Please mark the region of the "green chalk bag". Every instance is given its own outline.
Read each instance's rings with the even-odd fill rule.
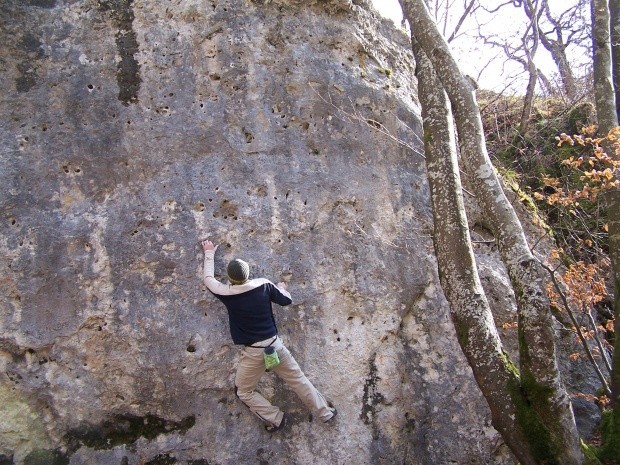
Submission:
[[[278,356],[277,352],[274,347],[269,346],[264,349],[264,359],[266,370],[269,370],[279,365],[280,364],[280,360]]]

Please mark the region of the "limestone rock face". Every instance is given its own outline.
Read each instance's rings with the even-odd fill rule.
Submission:
[[[136,0],[4,0],[0,6],[1,120],[0,177],[2,225],[0,239],[0,463],[109,464],[482,464],[515,463],[490,423],[488,410],[458,346],[439,284],[431,237],[431,212],[421,142],[413,64],[406,36],[378,18],[364,1]],[[287,282],[295,304],[275,311],[281,335],[310,379],[339,409],[338,419],[329,427],[318,422],[288,388],[269,373],[259,390],[292,415],[290,428],[270,436],[233,394],[234,367],[240,351],[230,341],[225,310],[203,287],[201,239],[207,236],[219,244],[215,265],[222,280],[227,260],[237,256],[251,263],[252,275]],[[490,288],[499,267],[487,261]]]

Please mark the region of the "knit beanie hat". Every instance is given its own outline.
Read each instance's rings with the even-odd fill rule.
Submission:
[[[229,279],[232,284],[242,284],[248,280],[249,276],[249,267],[248,263],[242,260],[238,259],[234,259],[229,262],[227,269],[227,274]]]

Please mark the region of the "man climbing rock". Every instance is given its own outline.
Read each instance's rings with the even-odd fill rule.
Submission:
[[[332,407],[306,377],[295,360],[278,335],[276,324],[272,309],[272,302],[286,307],[292,303],[291,295],[287,292],[285,284],[281,282],[276,285],[264,278],[249,279],[249,266],[244,260],[234,259],[227,265],[227,274],[230,284],[220,283],[214,276],[214,258],[217,247],[210,240],[203,240],[202,244],[204,252],[204,281],[209,291],[223,303],[228,311],[230,331],[234,343],[244,346],[237,369],[235,380],[235,392],[238,398],[257,416],[262,420],[267,431],[272,432],[282,429],[286,422],[286,415],[256,391],[260,379],[267,369],[273,371],[289,385],[311,411],[314,411],[323,422],[330,422],[336,415],[336,409]]]

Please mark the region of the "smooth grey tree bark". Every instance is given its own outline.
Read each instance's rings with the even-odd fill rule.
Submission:
[[[488,156],[480,114],[471,82],[462,75],[444,39],[438,31],[423,0],[400,0],[404,14],[411,24],[412,33],[426,54],[449,97],[457,128],[465,170],[470,179],[475,194],[489,221],[488,226],[493,231],[504,263],[508,270],[517,299],[520,349],[520,385],[509,393],[515,406],[516,421],[527,436],[535,463],[554,463],[568,465],[584,463],[570,401],[562,382],[558,369],[549,303],[544,289],[545,277],[543,269],[533,256],[525,238],[524,232],[514,210],[505,195]],[[469,328],[456,328],[460,339],[469,332]],[[479,346],[478,351],[483,352],[488,349]],[[490,405],[492,399],[486,398]]]
[[[493,424],[522,464],[535,464],[525,435],[516,420],[517,414],[510,390],[519,387],[519,376],[503,350],[502,346],[485,293],[480,281],[472,247],[462,193],[452,117],[447,96],[422,48],[412,35],[412,47],[416,62],[416,76],[418,80],[418,95],[421,106],[424,129],[424,141],[434,223],[433,240],[442,288],[450,304],[451,318],[456,329],[461,347],[471,367],[475,378],[490,406]]]
[[[610,26],[611,20],[608,0],[591,0],[592,33],[593,53],[593,76],[595,104],[600,135],[605,136],[618,125],[618,116],[616,110],[615,92],[613,80],[612,50],[610,36]]]
[[[567,33],[565,26],[562,21],[552,15],[547,0],[544,0],[541,5],[541,9],[544,10],[547,19],[553,27],[552,31],[548,33],[541,33],[540,38],[541,42],[551,55],[558,69],[564,90],[569,101],[574,101],[577,96],[577,87],[573,71],[566,53],[567,48],[571,41],[572,31],[568,31],[569,37],[568,41],[564,39],[564,34]],[[581,7],[579,1],[578,4],[571,7],[577,9]],[[562,15],[567,14],[568,9]],[[552,37],[555,32],[555,38]]]
[[[620,119],[620,0],[609,0],[610,18],[610,35],[612,51],[612,65],[613,83],[615,91],[616,107],[616,114],[618,119]]]
[[[536,85],[538,81],[538,69],[534,61],[538,46],[540,37],[539,24],[540,16],[542,13],[538,8],[538,2],[530,0],[524,0],[524,7],[528,13],[530,24],[522,39],[523,47],[527,61],[527,67],[529,78],[524,99],[524,103],[519,128],[519,133],[524,135],[528,128],[531,117],[531,113],[535,94]],[[528,47],[528,37],[531,31],[532,46]]]
[[[618,2],[609,2],[605,0],[591,0],[593,56],[593,74],[595,101],[599,135],[604,137],[613,129],[618,126],[617,104],[615,100],[617,91],[614,87],[614,82],[611,38],[620,31],[611,29],[620,27],[618,17],[611,18],[611,11],[618,16]],[[620,191],[616,189],[606,193],[607,213],[609,232],[609,250],[614,276],[614,325],[616,337],[612,365],[611,383],[612,397],[612,422],[608,432],[608,439],[613,445],[603,444],[603,448],[613,448],[614,450],[606,450],[607,455],[620,454]],[[616,160],[620,160],[620,154],[615,153],[615,147],[610,144],[604,144],[604,148],[608,154]]]

